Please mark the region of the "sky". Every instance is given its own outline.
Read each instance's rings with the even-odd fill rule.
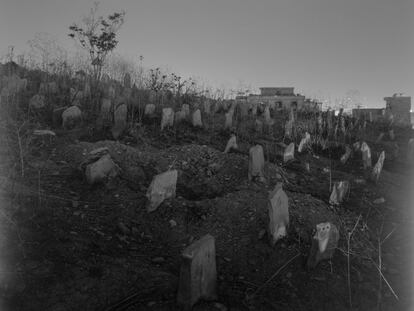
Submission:
[[[356,94],[364,107],[384,107],[383,97],[398,93],[414,97],[414,0],[174,0],[101,0],[99,12],[103,15],[122,10],[126,11],[125,23],[118,34],[119,43],[115,52],[137,60],[139,55],[144,55],[143,65],[148,68],[162,66],[185,77],[194,76],[201,77],[206,83],[216,87],[236,87],[247,84],[255,88],[266,86],[294,86],[295,90],[308,96],[331,100],[342,99],[350,93]],[[81,20],[93,5],[93,0],[0,0],[0,53],[6,52],[9,46],[14,46],[16,51],[28,49],[27,41],[34,38],[37,33],[48,33],[56,37],[62,45],[70,49],[74,46],[68,35],[68,26]]]

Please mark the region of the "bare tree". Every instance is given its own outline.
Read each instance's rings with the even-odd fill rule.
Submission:
[[[74,24],[69,27],[70,31],[69,36],[74,39],[76,39],[85,50],[89,53],[91,64],[93,68],[93,76],[96,81],[100,80],[103,65],[108,54],[110,52],[115,48],[118,42],[116,39],[116,34],[124,22],[125,12],[115,13],[109,15],[106,19],[101,16],[97,17],[98,3],[95,1],[94,6],[91,10],[89,15],[83,19],[83,25],[81,26]]]

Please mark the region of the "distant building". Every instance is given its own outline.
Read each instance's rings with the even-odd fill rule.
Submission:
[[[356,109],[352,109],[352,116],[355,118],[360,119],[364,119],[372,122],[380,120],[383,117],[384,113],[384,108],[358,108]]]
[[[251,94],[246,97],[246,101],[250,104],[255,103],[259,104],[260,103],[266,104],[273,108],[278,109],[286,108],[285,109],[295,108],[299,110],[310,109],[321,106],[320,104],[313,101],[306,101],[304,96],[294,93],[294,87],[261,87],[260,90],[260,94]]]
[[[391,97],[385,97],[384,99],[386,103],[386,114],[393,114],[395,124],[400,125],[407,126],[411,126],[411,113],[410,115],[411,107],[411,97],[407,96],[399,96],[395,94]]]

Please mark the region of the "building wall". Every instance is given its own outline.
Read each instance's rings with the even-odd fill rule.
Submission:
[[[384,109],[380,108],[363,108],[359,109],[352,109],[352,115],[354,118],[370,120],[371,121],[377,121],[382,118]]]
[[[394,123],[401,125],[406,125],[411,126],[411,117],[410,113],[411,107],[411,97],[403,96],[394,96],[392,97],[385,97],[384,99],[386,102],[386,109],[387,113],[391,113],[394,117]]]
[[[297,103],[297,109],[301,110],[304,109],[305,105],[305,97],[303,96],[267,96],[255,95],[252,95],[248,96],[247,101],[249,104],[253,103],[257,104],[261,102],[272,106],[275,105],[276,109],[279,108],[291,109],[293,103]]]
[[[294,88],[292,87],[262,87],[264,88],[260,88],[261,94],[261,96],[293,96],[294,94]]]

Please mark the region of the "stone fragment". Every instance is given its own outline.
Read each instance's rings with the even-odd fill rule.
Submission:
[[[336,226],[329,222],[324,223],[316,224],[316,232],[312,240],[312,244],[309,257],[307,263],[308,268],[315,268],[320,261],[324,260],[328,260],[332,258],[334,252],[338,245],[339,237],[339,232]]]
[[[155,110],[156,108],[154,104],[150,103],[145,106],[144,115],[147,116],[151,116],[155,114]]]
[[[46,105],[45,99],[43,95],[37,94],[30,99],[30,100],[29,104],[30,108],[35,109],[41,109],[45,107]]]
[[[289,224],[289,215],[288,198],[282,187],[282,183],[277,183],[273,191],[269,194],[268,203],[268,208],[269,226],[268,228],[269,232],[270,243],[273,247],[278,240],[286,236],[286,230]]]
[[[146,195],[149,201],[147,205],[147,211],[150,212],[155,211],[164,200],[166,199],[175,197],[176,191],[176,186],[178,174],[177,170],[171,170],[155,176],[152,181],[147,191]]]
[[[63,111],[62,116],[62,123],[64,128],[66,129],[74,127],[76,124],[80,123],[80,122],[82,118],[82,113],[78,106],[71,106],[69,107]]]
[[[208,234],[203,237],[186,248],[182,254],[182,261],[180,273],[179,286],[177,297],[178,304],[185,310],[191,310],[194,305],[201,299],[206,300],[217,300],[217,293],[216,288],[217,278],[215,246],[215,238]]]
[[[238,149],[237,141],[236,139],[236,135],[232,134],[225,148],[224,153],[228,153],[231,149]]]
[[[262,146],[257,144],[249,149],[249,158],[248,179],[250,181],[254,179],[254,178],[258,178],[262,183],[265,179],[264,170],[264,155]]]
[[[56,136],[56,133],[50,130],[34,130],[33,134],[39,136]]]
[[[294,160],[294,157],[295,145],[292,141],[286,148],[283,155],[283,159],[284,163],[285,163],[291,160]]]

